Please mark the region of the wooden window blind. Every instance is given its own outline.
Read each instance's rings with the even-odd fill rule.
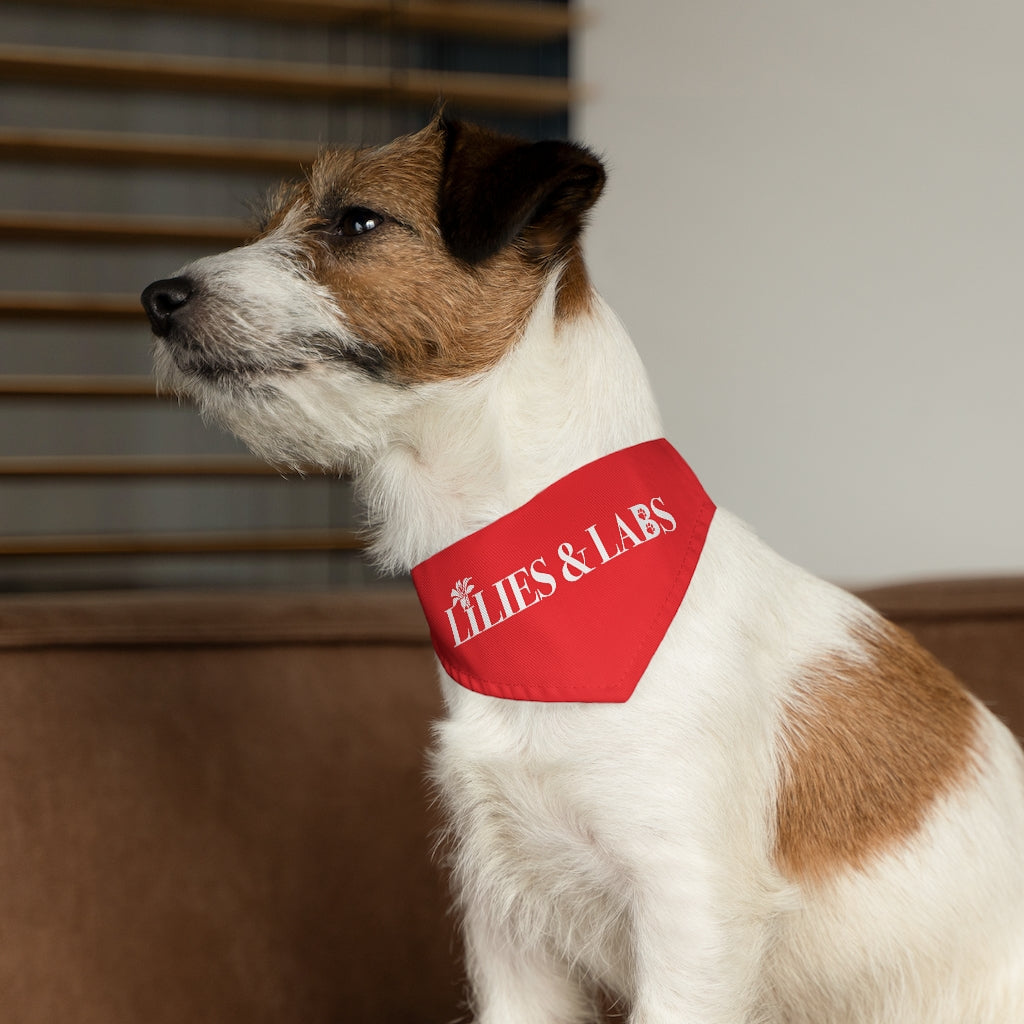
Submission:
[[[324,144],[376,143],[423,125],[439,96],[457,113],[530,137],[565,136],[576,93],[568,71],[568,40],[576,24],[568,3],[532,0],[179,0],[173,6],[156,0],[36,0],[2,5],[0,18],[0,591],[114,587],[350,585],[375,582],[363,557],[348,483],[311,475],[287,480],[172,398],[158,397],[150,373],[149,333],[137,297],[143,286],[199,256],[235,245],[250,234],[246,205],[282,177],[295,177]]]

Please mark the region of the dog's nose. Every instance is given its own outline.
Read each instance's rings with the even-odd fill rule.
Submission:
[[[171,331],[175,315],[190,302],[193,292],[193,283],[188,277],[177,277],[157,281],[146,287],[141,296],[142,304],[150,321],[154,333],[160,337],[166,337]]]

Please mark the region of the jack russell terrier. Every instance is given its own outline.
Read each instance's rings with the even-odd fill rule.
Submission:
[[[449,820],[452,876],[463,924],[473,1011],[478,1024],[577,1024],[595,1019],[601,1000],[615,999],[632,1024],[1009,1024],[1024,1021],[1024,762],[1013,735],[920,647],[853,597],[783,561],[728,512],[716,509],[684,461],[666,442],[646,375],[623,326],[590,286],[579,246],[584,219],[606,180],[600,161],[583,147],[561,142],[528,143],[439,116],[425,130],[380,148],[325,152],[304,181],[278,194],[254,242],[198,261],[144,291],[160,378],[273,462],[350,472],[366,507],[373,554],[388,571],[412,571],[441,664],[446,716],[436,729],[433,775]]]

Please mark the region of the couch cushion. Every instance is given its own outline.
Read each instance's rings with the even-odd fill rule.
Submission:
[[[4,1019],[28,1023],[127,1024],[171,1022],[441,1022],[458,1017],[461,989],[444,884],[429,855],[434,821],[422,776],[430,722],[440,711],[437,682],[425,629],[411,595],[370,596],[222,595],[79,595],[60,599],[0,599],[0,885],[0,995]]]

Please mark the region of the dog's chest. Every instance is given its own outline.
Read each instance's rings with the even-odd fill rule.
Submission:
[[[463,723],[447,722],[439,730],[439,742],[435,756],[435,774],[451,823],[456,874],[461,892],[475,892],[501,918],[496,923],[531,943],[539,942],[593,972],[607,977],[614,964],[619,972],[628,924],[628,874],[602,835],[614,810],[608,807],[601,785],[569,760],[487,752]]]

